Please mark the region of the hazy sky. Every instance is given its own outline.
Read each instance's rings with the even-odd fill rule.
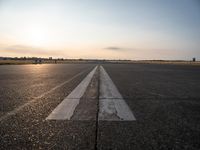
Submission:
[[[200,58],[200,0],[0,0],[0,56],[36,56],[47,57],[51,56],[55,57],[74,58],[95,58],[118,59],[190,59],[194,57]]]

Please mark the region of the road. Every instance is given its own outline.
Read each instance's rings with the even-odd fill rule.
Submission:
[[[195,150],[200,149],[200,67],[189,65],[155,64],[51,64],[47,65],[0,65],[0,149],[104,149],[134,149],[138,150],[151,149],[182,149]]]

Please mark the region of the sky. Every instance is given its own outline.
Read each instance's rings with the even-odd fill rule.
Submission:
[[[105,59],[130,59],[134,60],[149,59],[184,60],[189,60],[195,57],[200,60],[200,0],[72,0],[0,0],[0,56],[21,57],[21,56],[32,57],[74,58]]]

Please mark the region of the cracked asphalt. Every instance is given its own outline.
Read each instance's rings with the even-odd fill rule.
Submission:
[[[47,120],[45,119],[52,111],[86,76],[97,64],[51,64],[47,65],[6,65],[0,66],[0,149],[88,149],[130,149],[143,150],[156,149],[167,150],[171,149],[178,150],[200,150],[200,66],[163,64],[101,64],[105,69],[111,78],[128,105],[136,118],[136,121],[98,121],[99,79],[99,70],[96,72],[83,97],[82,97],[74,115],[71,120]],[[83,116],[89,115],[90,120],[76,120],[77,117]]]

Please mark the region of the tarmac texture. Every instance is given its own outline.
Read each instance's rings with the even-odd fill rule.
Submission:
[[[178,150],[200,150],[200,67],[188,65],[156,64],[52,64],[50,65],[46,64],[44,65],[4,65],[0,66],[0,149],[74,149],[104,149],[114,149],[159,150],[157,149],[167,150],[171,149]],[[99,119],[99,112],[102,108],[100,104],[101,86],[103,82],[112,82],[107,80],[101,81],[101,66],[104,68],[113,83],[113,87],[119,92],[126,104],[128,109],[133,113],[135,120],[117,119],[104,120]],[[98,66],[89,84],[75,109],[71,118],[67,120],[58,120],[60,119],[48,120],[47,118],[54,110],[87,76],[96,66]],[[105,111],[109,112],[114,109],[111,103]],[[120,112],[114,112],[116,116]],[[118,97],[113,97],[117,100]]]

